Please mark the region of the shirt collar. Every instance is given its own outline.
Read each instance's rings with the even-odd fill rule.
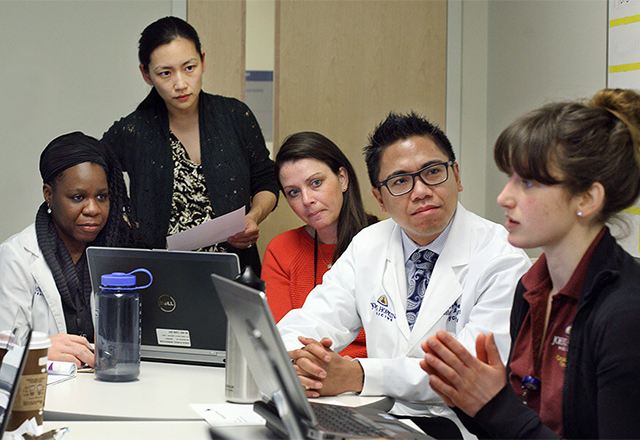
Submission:
[[[600,242],[606,231],[606,227],[603,227],[583,256],[567,283],[558,293],[578,299],[580,295],[584,281],[586,277],[587,270],[597,246]],[[551,281],[546,260],[546,255],[542,254],[526,274],[522,278],[522,284],[528,292],[543,290],[547,290],[551,288]]]
[[[424,246],[420,246],[413,241],[406,233],[405,231],[401,229],[401,234],[403,247],[403,251],[405,263],[409,260],[410,256],[418,249],[422,250],[427,249],[439,255],[442,253],[448,237],[455,214],[455,212],[449,223],[438,237],[430,243]]]

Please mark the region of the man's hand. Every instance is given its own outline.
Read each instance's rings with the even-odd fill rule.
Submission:
[[[311,338],[299,337],[299,341],[305,346],[299,349],[290,351],[289,354],[293,360],[295,369],[308,397],[330,396],[348,392],[358,392],[362,391],[364,374],[360,363],[347,356],[343,357],[331,350],[332,342],[328,337],[318,341]]]
[[[84,363],[93,368],[95,364],[95,357],[90,344],[87,339],[81,336],[63,333],[59,333],[50,337],[52,345],[48,350],[48,359],[56,361],[75,362],[79,369]]]

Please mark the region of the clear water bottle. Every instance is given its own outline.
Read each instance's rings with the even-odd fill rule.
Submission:
[[[120,382],[136,380],[139,375],[140,369],[140,301],[138,289],[143,289],[151,285],[153,278],[150,272],[145,269],[137,269],[127,274],[120,272],[102,275],[97,307],[98,315],[95,374],[99,380]],[[140,272],[145,272],[151,280],[146,286],[136,287],[136,278],[134,274]]]

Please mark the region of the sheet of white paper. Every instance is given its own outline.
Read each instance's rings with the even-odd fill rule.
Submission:
[[[266,423],[263,418],[253,411],[253,404],[247,404],[218,403],[220,404],[190,404],[191,408],[202,417],[211,426],[219,427],[228,426],[262,426]]]
[[[57,375],[53,375],[49,374],[47,378],[47,386],[52,386],[58,383],[66,381],[75,378],[75,376]]]
[[[169,250],[175,250],[192,251],[207,246],[226,241],[227,238],[243,231],[245,227],[245,208],[241,207],[234,211],[224,215],[182,232],[167,237],[167,246]]]
[[[47,385],[51,385],[71,379],[75,377],[78,370],[75,363],[71,362],[53,361],[47,361],[47,370],[48,374],[47,381]]]

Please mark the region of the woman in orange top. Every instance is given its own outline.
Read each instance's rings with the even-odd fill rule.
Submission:
[[[345,250],[355,235],[362,229],[378,219],[365,212],[355,171],[345,155],[332,141],[320,134],[312,132],[300,132],[287,137],[276,157],[275,170],[279,185],[289,205],[307,225],[283,233],[274,238],[267,247],[263,263],[262,278],[266,283],[266,294],[276,322],[292,309],[301,307],[310,291],[322,281],[322,277]],[[365,335],[362,330],[355,341],[340,353],[353,357],[366,357]]]

